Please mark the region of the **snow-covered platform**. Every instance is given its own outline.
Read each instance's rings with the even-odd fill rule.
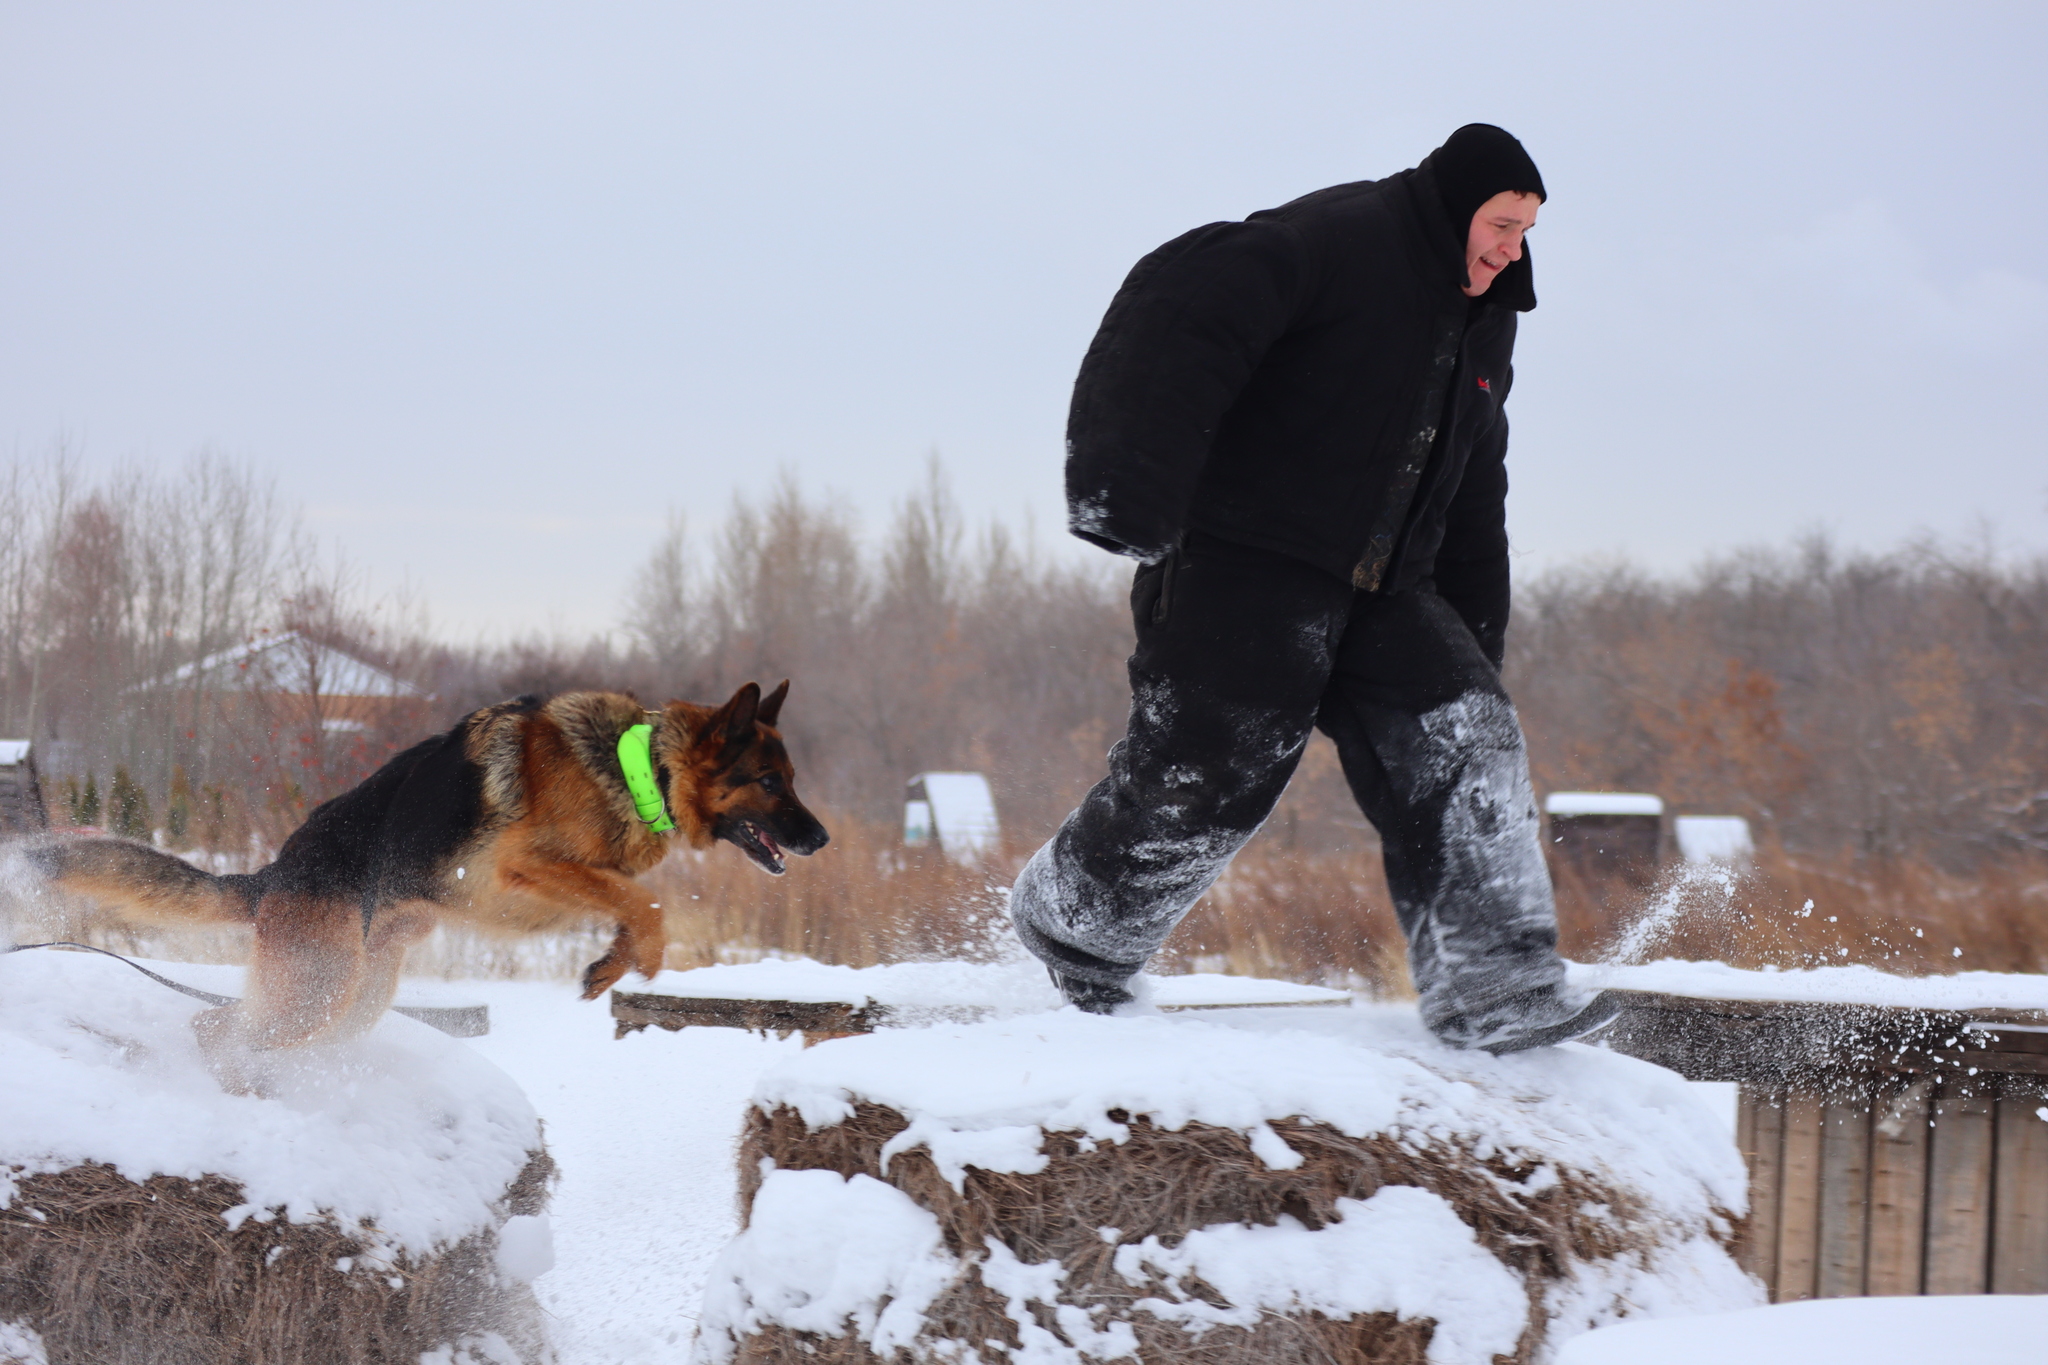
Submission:
[[[1975,972],[1942,977],[1903,978],[1860,966],[1790,971],[1742,971],[1717,963],[1666,961],[1641,966],[1574,969],[1583,981],[1628,992],[1628,1005],[1604,1036],[1609,1046],[1660,1063],[1694,1080],[1738,1082],[1737,1135],[1750,1166],[1752,1215],[1741,1258],[1780,1301],[1872,1295],[2048,1293],[2048,1043],[2048,977]]]
[[[736,1027],[785,1035],[801,1031],[811,1041],[868,1032],[878,1027],[970,1020],[1054,1009],[1062,1003],[1041,967],[1021,960],[982,964],[955,961],[911,962],[856,969],[795,958],[663,972],[644,986],[612,992],[617,1037],[652,1025],[673,1030],[693,1026]],[[1345,991],[1280,981],[1213,974],[1156,977],[1142,974],[1133,985],[1142,1000],[1160,1011],[1348,1006],[1353,998]]]
[[[1779,1365],[1932,1365],[1936,1362],[1966,1362],[1970,1365],[2038,1365],[2048,1352],[2048,1296],[1953,1296],[1937,1298],[1881,1298],[1804,1302],[1689,1319],[1622,1324],[1577,1337],[1559,1355],[1557,1365]]]
[[[1505,1058],[1443,1049],[1404,1006],[1096,1016],[1065,1010],[895,1028],[824,1043],[775,1065],[757,1085],[739,1159],[746,1226],[711,1273],[697,1349],[701,1362],[1007,1361],[1051,1365],[1134,1358],[1228,1362],[1334,1358],[1455,1365],[1541,1359],[1557,1342],[1618,1318],[1753,1307],[1763,1294],[1728,1253],[1746,1203],[1743,1162],[1711,1109],[1676,1075],[1629,1057],[1576,1045]]]
[[[466,1047],[421,1023],[391,1015],[357,1042],[265,1055],[260,1097],[225,1094],[204,1065],[189,1020],[202,1006],[103,956],[45,950],[0,957],[0,1322],[14,1342],[35,1341],[51,1365],[235,1361],[330,1365],[392,1359],[545,1359],[536,1311],[525,1285],[549,1260],[544,1202],[549,1170],[535,1113],[512,1080]]]

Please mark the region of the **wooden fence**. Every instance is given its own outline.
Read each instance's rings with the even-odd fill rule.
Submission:
[[[1774,1301],[1869,1295],[2048,1293],[2048,1014],[2012,1010],[1932,1011],[1875,1006],[1709,1000],[1628,991],[1629,1003],[1608,1038],[1610,1046],[1675,1069],[1690,1079],[1739,1082],[1738,1140],[1750,1167],[1751,1210],[1739,1257],[1768,1286]]]

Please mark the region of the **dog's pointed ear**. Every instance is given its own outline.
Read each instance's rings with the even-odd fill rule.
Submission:
[[[727,702],[712,715],[703,732],[703,738],[718,745],[720,767],[729,764],[737,759],[754,737],[754,729],[761,703],[759,684],[750,681],[739,688]]]
[[[761,701],[758,709],[757,718],[761,724],[773,727],[778,723],[779,713],[789,691],[789,679],[784,679],[774,691]]]

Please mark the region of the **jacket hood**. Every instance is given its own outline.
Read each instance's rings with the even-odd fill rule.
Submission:
[[[1447,207],[1447,196],[1443,193],[1436,164],[1446,149],[1441,147],[1417,167],[1402,173],[1410,187],[1415,209],[1432,246],[1461,290],[1470,284],[1465,258],[1471,214],[1498,190],[1483,195],[1460,223],[1454,221]],[[1475,302],[1497,304],[1525,313],[1536,307],[1530,246],[1524,241],[1521,258],[1509,264]]]

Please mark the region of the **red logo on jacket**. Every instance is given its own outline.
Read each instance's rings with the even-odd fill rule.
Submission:
[[[1480,376],[1477,380],[1477,386],[1482,390],[1490,393],[1490,383],[1488,379]]]

